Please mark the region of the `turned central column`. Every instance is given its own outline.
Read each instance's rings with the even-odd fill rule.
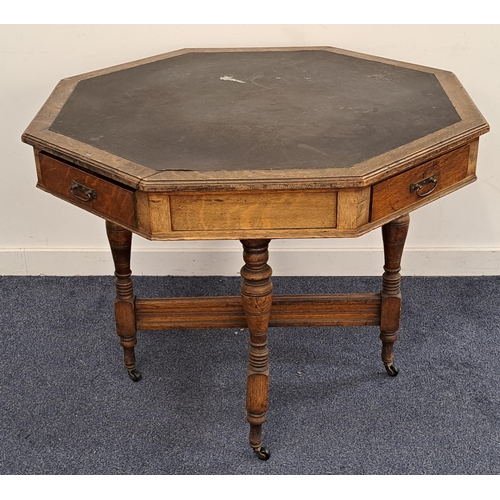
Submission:
[[[270,279],[272,271],[268,263],[268,247],[270,240],[241,240],[245,265],[241,268],[242,284],[241,288],[243,304],[249,331],[249,358],[247,374],[247,386],[246,401],[247,419],[250,425],[250,433],[249,440],[250,444],[259,458],[266,461],[270,455],[269,450],[262,446],[262,425],[265,421],[268,402],[269,368],[268,360],[267,333],[272,301],[272,283]]]

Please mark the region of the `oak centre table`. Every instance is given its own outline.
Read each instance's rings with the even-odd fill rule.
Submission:
[[[268,326],[379,325],[383,362],[389,375],[396,376],[393,349],[401,317],[400,265],[411,212],[474,181],[479,138],[490,128],[455,76],[449,72],[328,47],[254,49],[186,49],[61,80],[21,138],[34,148],[39,188],[105,219],[115,270],[116,297],[115,306],[116,329],[124,350],[125,365],[132,380],[140,380],[134,354],[137,330],[249,327],[246,409],[250,430],[250,444],[260,459],[269,459],[270,451],[262,445],[262,429],[268,405],[269,369],[267,339]],[[273,296],[267,248],[271,239],[356,237],[382,226],[385,261],[381,293]],[[152,240],[241,240],[243,247],[241,296],[155,299],[134,297],[130,265],[132,232]]]

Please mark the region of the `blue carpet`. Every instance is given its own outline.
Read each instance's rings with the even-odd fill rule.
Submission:
[[[319,474],[323,475],[452,474],[499,474],[500,404],[500,277],[403,278],[403,305],[402,326],[396,346],[396,365],[401,369],[398,378],[388,377],[380,360],[380,344],[377,327],[337,328],[275,328],[270,330],[271,378],[268,419],[264,427],[264,443],[271,448],[271,460],[264,462],[257,460],[247,442],[248,428],[244,412],[247,334],[240,329],[152,332],[139,332],[136,353],[143,380],[133,384],[122,365],[122,351],[114,331],[113,309],[114,289],[112,277],[0,277],[0,315],[2,353],[0,357],[0,474],[103,474],[187,474]],[[135,277],[137,296],[183,296],[239,293],[239,279],[222,277]],[[380,278],[275,278],[275,293],[323,293],[379,291]]]

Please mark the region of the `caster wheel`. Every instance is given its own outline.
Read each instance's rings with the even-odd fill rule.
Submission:
[[[398,375],[399,371],[392,363],[388,363],[390,364],[385,364],[385,367],[387,372],[390,376],[394,377]]]
[[[136,382],[140,380],[141,380],[142,376],[139,370],[135,369],[128,370],[129,375],[132,381]]]
[[[268,448],[264,447],[260,447],[260,449],[254,449],[254,451],[257,456],[260,460],[265,461],[269,459],[270,457],[270,451]]]

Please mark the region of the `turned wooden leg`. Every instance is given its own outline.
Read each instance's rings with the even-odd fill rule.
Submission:
[[[115,309],[116,331],[120,338],[120,342],[124,350],[124,362],[130,377],[134,381],[139,381],[141,378],[141,373],[136,369],[136,365],[134,348],[136,341],[135,298],[133,291],[133,282],[131,276],[130,262],[132,233],[113,223],[106,221],[106,230],[113,258],[115,269],[115,284],[116,290]]]
[[[270,457],[270,451],[262,445],[262,425],[265,421],[268,404],[269,367],[268,360],[267,333],[272,301],[272,284],[270,279],[272,271],[267,263],[268,257],[268,247],[270,240],[241,240],[245,264],[241,270],[242,282],[241,288],[243,304],[250,336],[249,359],[247,374],[247,392],[246,399],[247,419],[250,425],[250,432],[249,441],[257,456],[264,461]]]
[[[382,344],[382,360],[389,375],[394,376],[398,375],[398,369],[393,365],[394,356],[393,347],[396,340],[400,324],[401,298],[401,291],[400,286],[401,282],[400,267],[403,251],[409,225],[409,215],[406,214],[390,222],[382,227],[382,231],[384,248],[384,257],[385,263],[384,267],[381,310],[380,337]]]

